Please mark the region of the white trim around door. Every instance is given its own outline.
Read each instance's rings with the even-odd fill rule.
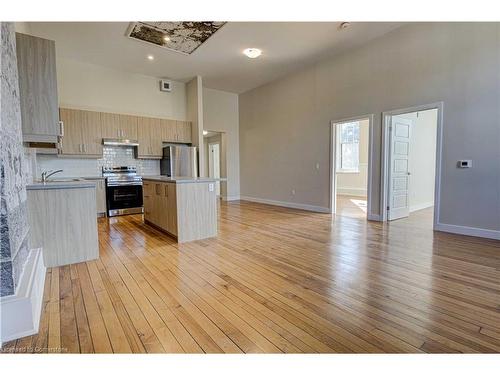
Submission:
[[[437,119],[436,157],[435,180],[434,219],[434,229],[436,230],[439,223],[439,219],[441,175],[442,147],[443,119],[443,101],[429,104],[388,111],[382,113],[382,149],[381,172],[381,190],[380,197],[381,217],[382,221],[387,221],[388,189],[388,179],[389,171],[388,167],[389,157],[389,127],[391,122],[392,116],[421,111],[436,109],[438,110]]]
[[[336,210],[336,185],[335,181],[336,171],[336,159],[335,161],[337,139],[336,141],[336,125],[344,123],[364,120],[368,119],[369,125],[368,159],[367,188],[367,220],[373,220],[380,221],[380,216],[376,214],[373,214],[371,205],[372,199],[372,187],[373,165],[373,158],[374,142],[373,131],[374,115],[372,114],[365,115],[335,120],[330,122],[330,129],[331,133],[330,140],[330,190],[329,209],[329,213],[335,214]]]

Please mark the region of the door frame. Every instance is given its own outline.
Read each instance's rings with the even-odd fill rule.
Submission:
[[[433,103],[387,111],[382,112],[382,144],[381,177],[381,188],[380,199],[381,215],[382,221],[387,221],[387,209],[389,189],[388,190],[389,150],[390,143],[389,136],[389,131],[388,131],[392,116],[415,112],[419,112],[427,110],[437,109],[437,127],[436,150],[435,182],[434,203],[434,211],[433,228],[435,229],[439,221],[441,174],[442,148],[443,118],[443,112],[444,104],[442,101]]]
[[[335,120],[330,121],[330,129],[331,133],[330,140],[330,182],[329,213],[334,214],[336,213],[336,197],[337,193],[336,174],[337,169],[336,162],[336,144],[337,146],[336,125],[339,124],[363,120],[368,119],[369,136],[368,145],[368,160],[367,183],[367,220],[376,220],[379,216],[373,214],[371,206],[372,196],[373,157],[374,143],[373,130],[374,114],[363,115]]]
[[[221,141],[217,141],[215,142],[211,142],[207,143],[208,151],[208,177],[210,177],[210,171],[213,166],[211,166],[211,162],[213,162],[213,157],[211,154],[211,146],[216,145],[218,145],[219,173],[219,181],[215,182],[218,187],[218,195],[220,198],[221,194],[220,180],[221,176]]]

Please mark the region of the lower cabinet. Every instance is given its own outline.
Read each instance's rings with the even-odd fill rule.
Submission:
[[[105,179],[103,178],[86,178],[87,180],[91,180],[95,182],[96,184],[96,203],[97,215],[100,216],[106,216],[107,211],[106,200],[106,188]]]
[[[215,181],[174,181],[164,182],[161,178],[143,179],[144,218],[146,222],[175,237],[179,243],[213,237],[217,236],[217,199],[215,189]]]
[[[144,217],[146,221],[177,237],[177,208],[176,187],[176,183],[152,182],[144,182],[143,187]]]

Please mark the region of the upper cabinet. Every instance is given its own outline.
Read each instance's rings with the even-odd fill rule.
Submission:
[[[134,140],[138,140],[138,132],[137,128],[138,124],[138,117],[134,116],[120,114],[110,113],[101,113],[101,118],[103,130],[102,134],[104,138],[114,138]]]
[[[162,135],[162,139],[164,142],[181,143],[192,143],[191,128],[191,122],[173,120],[161,119]]]
[[[19,33],[16,34],[17,63],[18,67],[23,140],[23,142],[40,142],[57,143],[61,131],[59,121],[56,71],[55,42],[48,40]]]
[[[63,133],[59,143],[60,147],[59,154],[65,156],[103,157],[103,138],[113,138],[137,140],[138,144],[136,156],[143,159],[159,159],[163,156],[162,143],[191,143],[191,122],[109,113],[64,108],[60,108],[60,117]]]
[[[64,133],[60,143],[60,154],[70,156],[81,156],[101,158],[103,154],[102,137],[101,113],[97,112],[72,109],[60,108],[60,117],[63,124]]]
[[[177,142],[184,143],[191,143],[192,141],[192,131],[191,122],[185,121],[176,121]]]
[[[163,129],[161,120],[157,118],[138,117],[137,129],[139,145],[137,149],[137,158],[151,158],[155,159],[163,157],[162,156]]]

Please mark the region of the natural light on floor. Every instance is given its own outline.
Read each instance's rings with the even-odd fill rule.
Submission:
[[[365,213],[367,212],[367,202],[364,200],[354,199],[350,199],[350,201]]]

